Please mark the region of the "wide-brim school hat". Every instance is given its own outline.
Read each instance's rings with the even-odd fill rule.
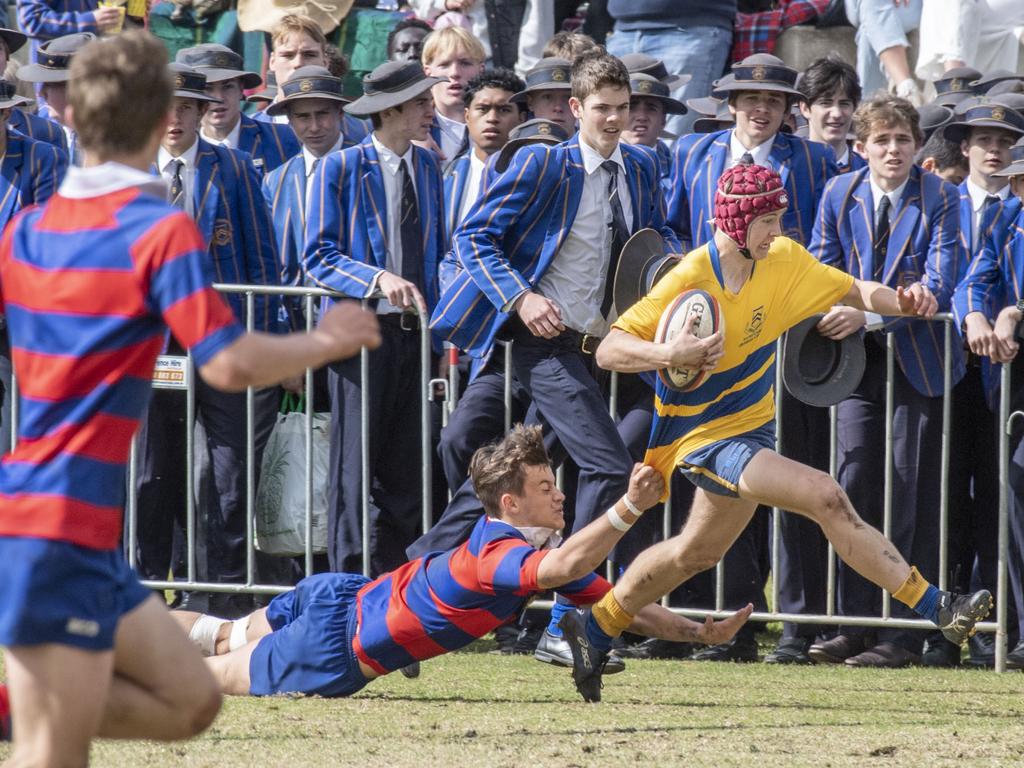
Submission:
[[[84,46],[97,39],[95,34],[87,32],[82,32],[55,38],[43,44],[38,50],[38,61],[21,67],[17,71],[17,77],[27,82],[46,83],[67,82],[70,78],[69,69],[73,55]]]
[[[17,86],[13,83],[6,80],[0,79],[0,109],[6,109],[14,107],[30,105],[33,101],[22,96],[17,93]]]
[[[692,75],[686,74],[673,74],[669,73],[663,61],[643,53],[631,53],[623,55],[620,59],[630,74],[645,74],[653,77],[671,89],[678,88],[690,82]]]
[[[925,143],[936,130],[943,128],[953,120],[954,116],[953,110],[949,107],[934,103],[930,103],[918,108],[919,122],[921,130],[924,136]]]
[[[731,127],[735,122],[735,118],[730,109],[727,101],[723,100],[717,103],[714,115],[702,117],[694,121],[692,129],[695,133],[709,133],[725,129]]]
[[[687,107],[680,101],[671,97],[669,87],[652,76],[640,73],[632,73],[630,79],[631,98],[649,98],[660,102],[667,114],[684,114],[688,112]]]
[[[803,321],[786,332],[783,344],[783,381],[790,393],[799,400],[809,405],[823,407],[834,405],[851,396],[863,377],[866,359],[864,341],[859,334],[852,334],[840,341],[831,340],[819,333],[816,327],[825,314],[819,313]]]
[[[226,46],[211,43],[207,43],[179,50],[175,57],[175,61],[203,72],[208,83],[221,82],[237,78],[241,80],[243,89],[259,88],[263,81],[257,73],[245,70],[243,57]]]
[[[571,90],[571,62],[565,59],[556,57],[549,57],[541,59],[525,74],[525,89],[513,95],[509,100],[516,103],[525,102],[529,94],[546,90]]]
[[[1006,178],[1024,174],[1024,136],[1010,148],[1010,164],[1001,170],[992,174],[993,176]]]
[[[27,39],[26,35],[16,30],[4,28],[0,28],[0,37],[6,45],[8,54],[12,54],[24,46]]]
[[[1014,81],[1019,82],[1024,80],[1024,75],[1019,74],[1008,70],[994,70],[971,82],[970,86],[973,91],[980,94],[985,94],[989,92],[991,88],[1000,83]]]
[[[994,101],[987,101],[972,106],[943,128],[944,135],[947,140],[954,142],[959,142],[967,139],[971,130],[979,128],[994,128],[1007,131],[1017,136],[1024,136],[1024,116],[1013,107]]]
[[[449,81],[444,77],[434,77],[426,75],[421,65],[416,62],[388,62],[377,66],[373,71],[363,77],[362,83],[364,95],[344,107],[345,111],[359,117],[366,117],[400,105],[420,95],[437,83]]]
[[[320,66],[306,66],[296,70],[281,88],[281,98],[266,108],[267,114],[274,116],[286,113],[289,104],[308,99],[324,99],[347,104],[352,101],[343,94],[343,83],[341,79],[333,76],[328,69]]]
[[[761,53],[751,55],[732,65],[731,78],[723,77],[715,84],[713,94],[741,91],[771,91],[799,97],[803,95],[796,87],[799,72],[789,66],[776,56]]]
[[[933,101],[938,104],[954,107],[961,101],[978,94],[972,86],[973,82],[979,80],[982,76],[982,72],[970,67],[959,67],[947,71],[942,78],[933,82],[937,96]]]
[[[568,140],[569,136],[561,125],[545,119],[535,118],[515,126],[509,133],[509,139],[500,151],[495,161],[495,170],[499,173],[505,172],[517,151],[524,146],[540,143],[544,143],[554,145]]]
[[[208,95],[205,91],[206,87],[206,77],[201,71],[173,61],[167,66],[174,80],[174,89],[172,94],[174,97],[194,99],[201,101],[216,103],[222,103],[221,100]]]
[[[621,315],[640,299],[647,295],[658,281],[680,262],[678,255],[666,254],[664,240],[660,233],[650,228],[644,228],[634,233],[622,247],[614,276],[613,289],[613,299],[617,314]]]
[[[268,72],[264,84],[263,90],[257,93],[251,94],[246,97],[246,100],[250,102],[272,102],[277,98],[278,88],[276,80],[276,75],[272,72]]]

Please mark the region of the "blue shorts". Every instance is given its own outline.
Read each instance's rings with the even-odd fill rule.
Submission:
[[[291,591],[276,596],[267,607],[266,616],[273,632],[260,640],[253,651],[250,661],[250,694],[263,696],[279,693],[300,693],[334,697],[348,696],[362,689],[368,682],[360,669],[353,647],[357,618],[356,593],[371,580],[361,575],[338,573],[324,573],[305,578]]]
[[[37,538],[0,536],[0,644],[6,647],[55,643],[93,651],[113,649],[115,631],[121,617],[138,606],[153,593],[141,584],[118,550],[97,550],[62,541]]]
[[[775,450],[775,422],[769,422],[761,427],[742,434],[715,442],[687,455],[679,466],[680,472],[696,486],[712,493],[738,498],[738,484],[743,471],[757,452],[762,449]]]

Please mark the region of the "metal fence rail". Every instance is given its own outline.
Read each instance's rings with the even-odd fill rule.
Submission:
[[[253,390],[248,390],[246,423],[248,447],[246,478],[246,577],[244,583],[226,584],[198,580],[196,559],[197,525],[194,497],[195,477],[193,431],[195,420],[194,370],[189,356],[183,396],[187,397],[187,493],[186,520],[187,566],[184,580],[145,581],[150,588],[218,592],[274,594],[290,589],[288,585],[256,583],[255,575],[254,503],[256,494],[253,429]],[[1007,650],[1007,605],[1010,598],[1007,571],[1009,547],[1008,519],[1011,501],[1009,494],[1010,428],[1024,413],[1009,411],[1009,366],[1003,366],[1000,417],[999,469],[1000,473],[997,608],[996,620],[979,623],[978,631],[996,633],[996,669],[1004,672]],[[459,371],[451,364],[447,380],[432,377],[431,341],[426,316],[420,313],[420,365],[422,482],[422,527],[425,532],[433,521],[432,488],[433,452],[430,411],[435,390],[442,390],[445,417],[456,407]],[[890,595],[884,591],[881,616],[847,616],[836,613],[836,556],[829,544],[825,612],[821,614],[785,614],[775,611],[753,614],[753,620],[865,627],[934,628],[930,621],[892,618]],[[959,339],[950,314],[941,314],[933,320],[943,324],[945,357],[943,392],[939,527],[940,541],[938,587],[947,588],[949,515],[949,468],[952,440],[950,432],[952,378],[950,360],[954,342]],[[363,573],[370,573],[370,498],[368,412],[369,352],[361,351],[362,391],[362,469]],[[893,484],[894,342],[890,333],[886,349],[887,370],[883,534],[891,536]],[[320,289],[227,285],[217,285],[219,292],[245,294],[249,328],[252,324],[254,295],[268,294],[300,297],[304,300],[307,331],[313,328],[315,303],[322,297],[337,298],[335,294]],[[305,475],[306,531],[304,567],[306,575],[313,573],[313,401],[307,396],[305,404]],[[139,511],[135,498],[137,463],[134,445],[129,468],[125,545],[129,562],[135,566]],[[729,615],[724,609],[725,566],[720,562],[715,571],[715,610],[698,610],[669,605],[678,614],[696,618]],[[833,477],[837,476],[837,409],[832,406],[829,467]],[[775,508],[771,532],[772,563],[777,563],[781,543],[779,510]],[[512,426],[512,384],[506,374],[504,394],[506,431]],[[671,496],[664,506],[661,535],[668,539],[673,533]],[[777,362],[776,398],[781,410],[782,348],[780,343]],[[511,370],[511,343],[502,342],[506,373]],[[615,414],[617,379],[613,374],[611,384],[610,413]],[[771,605],[779,606],[779,580],[775,578],[771,591]],[[313,372],[305,371],[306,392],[312,392]]]

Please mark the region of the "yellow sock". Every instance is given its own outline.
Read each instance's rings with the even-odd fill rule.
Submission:
[[[912,608],[918,604],[930,585],[928,581],[924,579],[918,571],[915,566],[911,566],[910,573],[904,582],[892,595],[892,597]]]
[[[592,614],[597,624],[604,633],[611,637],[617,637],[632,624],[634,617],[626,612],[614,596],[613,590],[609,590],[601,600],[592,606]]]

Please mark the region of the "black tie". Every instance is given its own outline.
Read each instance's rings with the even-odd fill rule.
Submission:
[[[601,307],[602,315],[607,318],[613,302],[613,290],[615,273],[621,251],[629,236],[629,229],[627,225],[620,200],[617,179],[619,167],[615,161],[607,160],[600,165],[609,175],[609,179],[607,191],[611,214],[611,219],[608,224],[611,237],[611,245],[603,299]]]
[[[750,152],[745,152],[740,159],[737,164],[744,165],[754,165],[754,158]]]
[[[889,195],[884,195],[879,207],[874,240],[874,253],[873,280],[877,282],[883,282],[885,262],[890,235],[890,215],[891,202]]]
[[[400,234],[402,253],[401,277],[413,283],[422,293],[424,289],[423,270],[423,243],[416,194],[406,161],[401,160],[399,171],[402,193],[400,211]]]
[[[182,173],[184,162],[179,159],[172,160],[173,170],[173,174],[170,187],[168,194],[168,202],[181,209],[184,209],[184,187]]]
[[[980,210],[980,214],[978,220],[977,230],[974,234],[972,246],[972,250],[976,251],[980,244],[980,236],[990,208],[995,204],[1000,202],[1000,197],[995,195],[987,195]]]

